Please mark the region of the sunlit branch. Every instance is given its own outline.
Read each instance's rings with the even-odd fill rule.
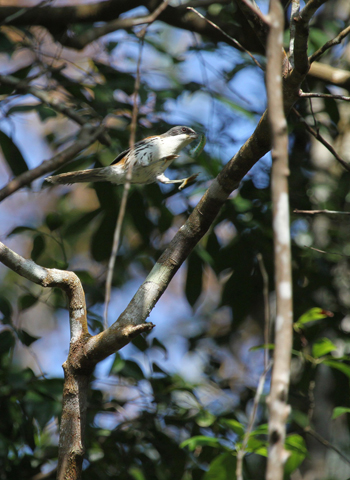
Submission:
[[[286,424],[291,407],[287,404],[290,376],[290,369],[293,329],[292,283],[288,179],[289,174],[288,161],[288,133],[283,104],[282,73],[282,59],[284,19],[284,13],[279,0],[270,0],[270,8],[268,17],[270,21],[270,29],[267,41],[267,56],[266,85],[268,101],[268,116],[271,129],[272,143],[272,159],[271,186],[273,209],[273,228],[276,307],[274,363],[271,380],[271,389],[267,401],[269,412],[269,433],[268,437],[269,443],[266,480],[283,480],[284,465],[288,455],[284,447],[286,432]]]
[[[254,399],[253,408],[250,415],[248,425],[244,435],[241,448],[237,451],[237,457],[236,474],[237,480],[243,480],[243,461],[248,443],[250,435],[254,426],[255,421],[261,396],[262,395],[267,375],[272,365],[272,361],[270,361],[265,368],[265,369],[261,376],[260,376],[258,385]]]
[[[323,209],[325,210],[303,210],[295,209],[294,208],[293,213],[302,214],[307,214],[312,215],[319,214],[338,215],[350,215],[350,212],[334,211]]]
[[[341,95],[331,94],[315,93],[309,92],[311,93],[300,91],[299,96],[305,98],[329,98],[336,99],[344,101],[350,101],[350,97]]]

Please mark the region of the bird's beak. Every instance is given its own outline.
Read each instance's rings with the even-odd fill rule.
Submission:
[[[191,139],[197,139],[199,135],[195,132],[191,133],[189,135]]]

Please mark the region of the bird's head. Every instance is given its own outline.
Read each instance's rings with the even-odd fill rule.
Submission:
[[[162,137],[181,136],[185,141],[185,139],[190,142],[196,139],[199,135],[192,129],[186,126],[175,126],[161,136],[164,136]]]

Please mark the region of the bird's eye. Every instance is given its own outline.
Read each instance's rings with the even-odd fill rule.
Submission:
[[[183,127],[182,130],[184,132],[188,131],[187,130],[187,128]]]

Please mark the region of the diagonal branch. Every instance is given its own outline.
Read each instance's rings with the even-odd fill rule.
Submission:
[[[316,131],[305,121],[298,111],[294,108],[293,107],[293,112],[304,125],[308,132],[312,135],[330,151],[334,156],[339,163],[348,171],[350,171],[350,166],[347,162],[343,160],[335,150],[324,138],[319,132],[318,130]]]
[[[327,42],[309,57],[309,63],[311,64],[327,51],[329,49],[336,45],[340,44],[345,37],[350,34],[350,26],[348,26],[348,27],[341,31],[336,37],[332,39]]]
[[[0,190],[0,201],[1,201],[15,192],[24,186],[26,186],[36,179],[56,169],[65,164],[76,156],[81,151],[94,143],[101,134],[105,131],[105,127],[102,125],[95,127],[87,123],[81,130],[76,141],[70,146],[49,160],[45,160],[37,167],[25,172],[9,182],[7,185]]]

